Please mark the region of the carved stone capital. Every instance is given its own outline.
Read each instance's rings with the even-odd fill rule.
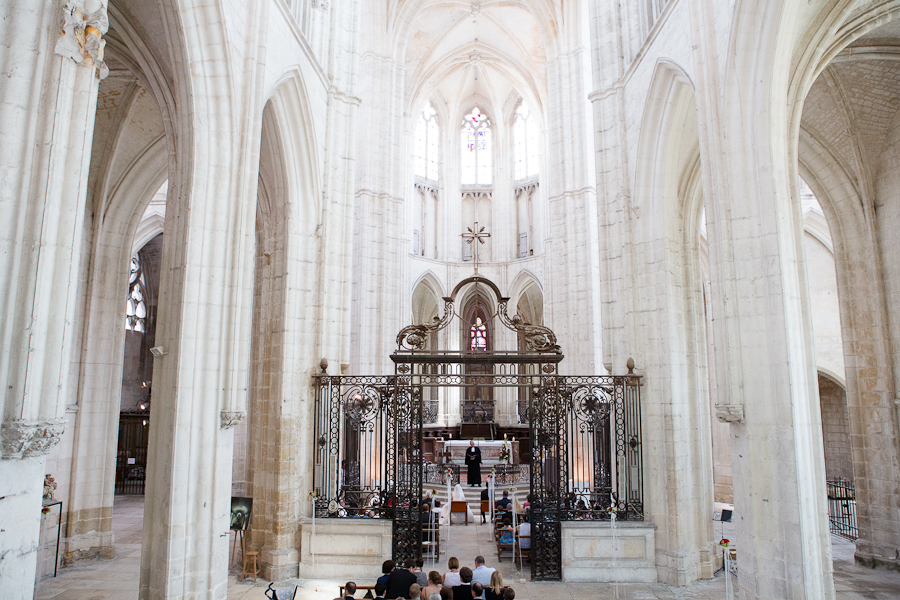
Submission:
[[[109,75],[109,70],[103,59],[106,42],[102,37],[107,31],[109,26],[106,3],[101,3],[100,8],[92,14],[85,15],[80,7],[74,2],[68,2],[62,9],[60,33],[55,49],[56,54],[65,58],[70,58],[80,64],[97,68],[97,75],[99,79],[104,79]]]
[[[246,411],[227,411],[223,410],[220,415],[221,419],[221,429],[229,429],[243,422],[246,416]]]
[[[38,420],[34,421],[16,420],[5,422],[0,429],[0,439],[2,437],[3,459],[14,459],[47,454],[51,448],[59,442],[65,429],[66,421],[62,419],[53,419],[51,420]]]
[[[744,413],[742,405],[734,404],[716,404],[716,416],[720,422],[728,423],[739,422],[743,420]]]

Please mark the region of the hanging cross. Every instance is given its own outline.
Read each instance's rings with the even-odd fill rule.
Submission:
[[[478,245],[473,243],[477,240],[478,244],[485,244],[484,238],[492,237],[490,233],[484,233],[485,226],[479,228],[477,220],[474,224],[474,229],[471,227],[467,227],[469,233],[463,233],[462,236],[468,244],[473,245],[473,257],[476,276],[478,273],[479,258]]]

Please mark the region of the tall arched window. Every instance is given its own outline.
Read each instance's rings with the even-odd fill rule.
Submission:
[[[147,310],[144,295],[145,279],[138,255],[135,255],[131,261],[131,271],[129,281],[129,292],[126,301],[126,315],[125,326],[127,330],[144,333],[146,329],[145,324],[145,319],[147,315]]]
[[[525,103],[521,102],[516,110],[513,128],[513,134],[514,146],[513,150],[514,162],[514,176],[516,181],[538,176],[538,158],[539,134],[536,120],[531,114]]]
[[[433,181],[439,181],[439,130],[436,112],[429,101],[424,107],[416,129],[415,140],[415,175]]]
[[[464,118],[461,133],[461,184],[466,185],[488,185],[492,183],[492,150],[490,122],[477,106]]]

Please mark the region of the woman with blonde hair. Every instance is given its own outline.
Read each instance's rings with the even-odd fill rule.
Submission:
[[[450,587],[461,585],[461,580],[459,572],[459,561],[457,557],[450,557],[448,564],[449,571],[443,575],[443,585]]]
[[[505,586],[504,588],[502,576],[499,571],[494,571],[491,576],[490,586],[484,588],[484,596],[485,600],[503,600]]]

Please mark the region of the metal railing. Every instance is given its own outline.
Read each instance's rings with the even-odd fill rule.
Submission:
[[[857,512],[854,483],[845,479],[839,478],[835,480],[827,481],[828,512],[831,532],[847,539],[854,540],[858,538]]]

